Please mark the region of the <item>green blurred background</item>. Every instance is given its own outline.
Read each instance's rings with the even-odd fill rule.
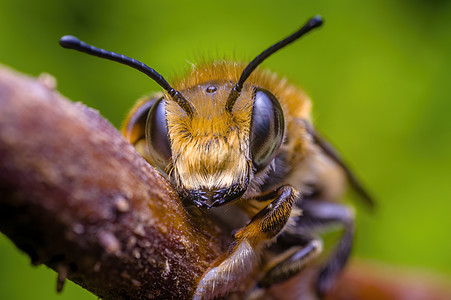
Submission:
[[[0,0],[0,62],[34,76],[46,71],[57,78],[59,91],[74,101],[81,101],[98,110],[115,125],[119,126],[127,111],[138,97],[151,91],[161,90],[154,82],[133,69],[61,48],[57,41],[63,34],[73,34],[92,44],[131,56],[148,64],[169,79],[189,69],[191,63],[201,58],[235,58],[248,61],[265,48],[295,30],[313,15],[320,14],[326,19],[324,27],[269,59],[263,66],[285,76],[305,89],[314,101],[314,118],[317,126],[341,151],[377,199],[378,205],[376,212],[371,214],[358,204],[358,229],[354,256],[404,268],[442,274],[447,278],[451,277],[451,200],[450,196],[451,140],[451,105],[449,88],[451,81],[451,2],[443,0],[314,1],[163,1],[21,0]],[[56,294],[56,274],[44,266],[32,267],[28,258],[5,237],[0,234],[0,299],[95,299],[92,295],[72,283],[67,283],[61,296]]]

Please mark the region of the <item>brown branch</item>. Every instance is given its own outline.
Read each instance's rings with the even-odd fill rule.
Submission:
[[[45,264],[60,274],[60,286],[66,277],[102,298],[116,299],[120,298],[135,299],[156,297],[165,298],[189,298],[193,293],[196,282],[209,265],[224,249],[218,237],[218,229],[209,222],[195,223],[182,208],[176,194],[166,182],[122,137],[119,132],[95,111],[81,104],[69,102],[41,81],[25,77],[3,67],[0,71],[0,228],[16,245],[30,256],[34,264]]]

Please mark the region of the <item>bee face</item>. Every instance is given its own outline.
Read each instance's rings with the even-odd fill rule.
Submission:
[[[140,62],[125,56],[88,45],[72,36],[63,36],[59,42],[62,46],[125,64],[141,71],[157,82],[165,91],[165,97],[156,102],[149,111],[145,132],[146,146],[135,144],[159,171],[164,171],[182,197],[191,201],[198,206],[208,208],[222,205],[241,196],[246,190],[255,173],[263,171],[274,158],[283,140],[284,128],[284,116],[278,100],[269,90],[261,87],[254,71],[267,57],[299,38],[306,33],[322,24],[321,17],[314,17],[298,31],[262,52],[243,69],[240,64],[221,63],[212,65],[206,68],[199,68],[173,88],[164,78],[153,69]],[[125,129],[127,136],[138,130],[133,129],[136,120],[138,124],[141,117],[130,116]],[[136,112],[144,110],[139,107]]]
[[[198,206],[207,208],[220,206],[240,197],[246,190],[255,173],[261,172],[274,157],[283,139],[284,123],[282,110],[277,100],[270,92],[251,84],[244,87],[231,112],[227,111],[226,104],[233,85],[231,80],[212,79],[180,90],[195,112],[191,116],[177,104],[166,97],[157,102],[149,114],[147,128],[147,137],[148,145],[154,161],[167,175],[183,199]]]

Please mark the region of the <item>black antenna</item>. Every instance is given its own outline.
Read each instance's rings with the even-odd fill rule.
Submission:
[[[237,84],[233,88],[229,95],[226,105],[226,111],[231,112],[234,105],[243,87],[244,83],[255,69],[259,65],[267,58],[274,53],[282,48],[295,41],[313,29],[321,26],[323,22],[321,16],[315,16],[308,21],[301,29],[289,36],[275,44],[265,50],[251,61],[243,71],[241,75]]]
[[[153,69],[141,62],[127,56],[95,47],[84,42],[73,36],[65,35],[60,40],[60,45],[65,48],[77,50],[92,55],[114,61],[127,65],[147,75],[168,92],[171,97],[190,117],[193,115],[194,109],[181,93],[172,88],[166,80],[158,73]]]

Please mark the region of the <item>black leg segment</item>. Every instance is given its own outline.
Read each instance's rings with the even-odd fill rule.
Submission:
[[[309,241],[302,247],[294,247],[297,251],[290,255],[269,269],[264,276],[259,282],[258,285],[262,287],[269,287],[270,285],[282,282],[298,274],[310,261],[318,256],[322,251],[322,241],[318,239],[314,239]],[[286,253],[282,253],[281,256],[286,256]],[[292,248],[287,251],[293,252]]]
[[[320,272],[317,283],[317,291],[319,295],[322,295],[332,287],[337,277],[345,265],[351,252],[354,236],[354,212],[351,208],[338,203],[319,201],[304,199],[300,205],[303,211],[303,215],[299,217],[296,228],[299,235],[309,235],[314,231],[319,231],[324,230],[331,226],[336,225],[342,226],[344,231],[339,241],[329,256],[327,261]]]

